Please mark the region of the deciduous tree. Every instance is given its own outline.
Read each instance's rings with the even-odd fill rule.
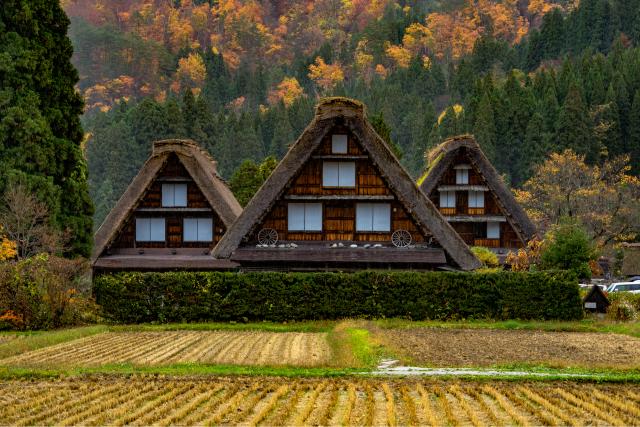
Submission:
[[[554,153],[542,164],[536,168],[534,176],[525,183],[522,190],[516,190],[516,197],[542,232],[559,223],[563,217],[567,217],[582,224],[590,237],[599,248],[618,242],[634,239],[640,232],[640,179],[628,174],[630,169],[628,155],[605,161],[601,166],[586,164],[584,155],[579,155],[570,150],[561,153]]]

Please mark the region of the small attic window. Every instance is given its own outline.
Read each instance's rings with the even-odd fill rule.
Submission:
[[[461,185],[469,184],[469,171],[470,167],[471,166],[462,164],[463,165],[458,165],[453,168],[456,170],[456,184],[463,184]]]
[[[348,153],[348,140],[347,135],[341,134],[332,135],[332,154],[344,154]]]
[[[162,184],[162,207],[187,207],[187,184]]]

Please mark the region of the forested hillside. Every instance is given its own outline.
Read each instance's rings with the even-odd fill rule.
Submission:
[[[452,134],[473,132],[498,168],[515,187],[521,185],[548,153],[571,148],[593,163],[629,152],[636,175],[640,168],[640,48],[640,0],[583,0],[578,4],[543,0],[413,1],[371,0],[337,1],[165,0],[62,1],[72,21],[71,35],[75,49],[74,61],[81,74],[80,88],[87,101],[85,128],[91,134],[86,145],[91,193],[96,203],[96,223],[101,221],[149,153],[152,139],[187,136],[198,141],[218,159],[221,173],[228,179],[245,159],[260,162],[270,155],[280,158],[310,120],[318,96],[345,95],[363,100],[381,128],[391,128],[391,138],[402,152],[402,161],[417,179],[424,167],[423,153]]]

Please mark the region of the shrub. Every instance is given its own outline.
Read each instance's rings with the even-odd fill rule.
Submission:
[[[568,272],[501,272],[497,273],[403,272],[364,271],[356,273],[280,273],[270,272],[252,273],[184,272],[147,273],[131,272],[97,276],[94,282],[94,294],[106,317],[124,323],[191,321],[223,321],[244,319],[278,321],[327,319],[354,317],[380,318],[385,317],[402,317],[416,319],[488,318],[497,319],[575,319],[583,316],[575,274]]]
[[[45,254],[41,254],[21,261],[0,263],[0,328],[7,329],[44,329],[63,326],[77,323],[82,320],[82,311],[86,306],[86,301],[83,295],[87,293],[89,285],[88,280],[85,286],[82,285],[82,276],[87,270],[86,261],[80,259],[72,260]]]
[[[470,249],[478,259],[482,262],[484,267],[489,268],[496,268],[500,266],[499,261],[497,255],[488,248],[475,246]]]
[[[615,292],[607,294],[611,304],[608,308],[607,313],[607,317],[612,320],[623,321],[634,320],[638,318],[638,313],[640,313],[640,294],[634,294],[626,292]]]
[[[544,248],[541,255],[541,263],[543,268],[548,269],[556,269],[571,270],[575,272],[578,277],[587,279],[591,278],[591,270],[589,262],[595,259],[595,253],[590,240],[587,234],[581,226],[575,222],[568,220],[564,220],[550,231],[545,239],[548,243]]]

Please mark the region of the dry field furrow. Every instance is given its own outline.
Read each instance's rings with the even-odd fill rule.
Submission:
[[[88,365],[99,364],[108,361],[112,363],[120,363],[129,361],[129,359],[145,352],[152,351],[165,344],[161,341],[157,340],[155,336],[151,335],[146,335],[137,336],[134,341],[126,334],[119,335],[119,339],[115,342],[111,343],[103,342],[99,342],[94,345],[91,352],[91,356],[79,357],[77,356],[70,361],[77,362],[81,362]]]
[[[400,354],[412,360],[413,364],[441,367],[463,367],[492,366],[517,363],[543,364],[556,367],[621,368],[640,368],[640,339],[626,335],[610,333],[600,333],[596,341],[591,332],[556,332],[521,330],[426,328],[412,327],[395,329],[378,329],[374,332],[377,338]]]
[[[7,396],[19,396],[12,405],[0,407],[0,418],[3,424],[16,425],[218,425],[222,424],[261,425],[417,425],[483,426],[504,425],[639,425],[638,407],[632,398],[640,394],[640,385],[524,382],[483,382],[445,381],[422,379],[313,379],[226,377],[109,376],[104,375],[55,380],[7,381],[0,385],[0,392]]]
[[[96,366],[108,364],[129,363],[140,365],[164,365],[174,363],[213,363],[217,364],[319,366],[329,362],[332,355],[324,333],[286,333],[242,331],[227,332],[217,331],[170,331],[166,332],[109,332],[29,352],[0,361],[0,365],[13,366]]]

